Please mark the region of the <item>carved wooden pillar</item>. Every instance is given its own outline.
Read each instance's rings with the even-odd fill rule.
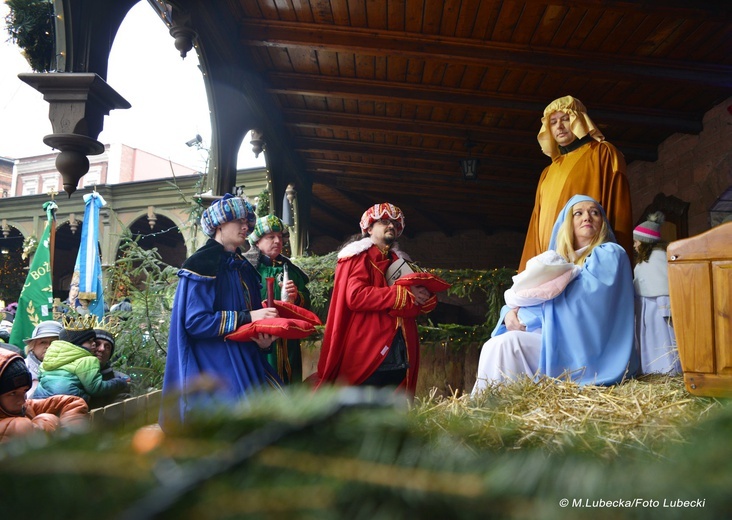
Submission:
[[[56,160],[56,167],[63,177],[64,190],[70,195],[75,191],[80,178],[88,172],[89,166],[87,155],[98,155],[104,151],[104,146],[96,140],[103,127],[103,117],[115,108],[129,108],[130,104],[95,73],[20,73],[19,78],[41,92],[50,106],[49,115],[54,133],[43,137],[44,144],[61,151]]]

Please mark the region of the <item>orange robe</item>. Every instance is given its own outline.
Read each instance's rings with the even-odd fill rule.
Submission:
[[[528,260],[548,250],[553,226],[561,209],[571,197],[577,194],[587,195],[598,201],[605,210],[618,243],[625,249],[632,261],[633,256],[632,243],[632,210],[628,182],[625,174],[626,164],[623,155],[611,144],[606,141],[600,142],[593,140],[566,154],[557,156],[542,173],[537,187],[535,202],[526,237],[523,252],[518,270],[523,271]]]

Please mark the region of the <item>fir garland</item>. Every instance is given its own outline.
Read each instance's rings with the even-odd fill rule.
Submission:
[[[52,63],[54,55],[55,29],[55,16],[53,2],[46,0],[6,0],[10,11],[6,18],[7,28],[11,41],[19,46],[23,51],[24,56],[35,72],[47,72],[52,70]]]
[[[420,343],[456,347],[472,344],[481,345],[489,336],[500,314],[500,310],[504,303],[503,293],[512,283],[512,276],[516,274],[516,270],[505,268],[488,270],[427,268],[428,270],[453,285],[447,294],[473,301],[486,301],[488,308],[484,325],[468,326],[455,324],[419,325]],[[335,267],[337,262],[337,251],[323,256],[297,257],[292,261],[307,274],[310,280],[308,285],[311,295],[311,308],[325,323],[329,303],[333,288]],[[308,338],[307,343],[321,340],[321,334]]]

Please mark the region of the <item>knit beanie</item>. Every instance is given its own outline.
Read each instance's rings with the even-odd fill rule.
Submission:
[[[659,242],[661,239],[661,227],[665,219],[664,214],[659,211],[649,215],[647,220],[636,227],[633,232],[633,238],[641,242],[652,243]]]
[[[31,375],[24,361],[21,357],[18,357],[9,362],[0,376],[0,395],[7,393],[24,386],[31,386],[32,382]]]
[[[59,340],[66,341],[81,347],[83,343],[96,338],[95,330],[91,328],[78,330],[72,330],[64,328],[59,334]]]

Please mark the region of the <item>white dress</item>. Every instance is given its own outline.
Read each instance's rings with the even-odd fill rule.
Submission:
[[[476,381],[471,395],[475,396],[484,390],[489,386],[503,381],[515,379],[519,376],[533,376],[538,372],[542,342],[541,329],[532,332],[518,331],[509,331],[491,338],[483,345],[480,356]]]
[[[681,368],[676,343],[675,335],[671,322],[666,253],[661,249],[654,249],[647,262],[640,263],[634,267],[635,307],[635,334],[636,346],[641,359],[641,369],[643,373],[663,373],[676,374],[681,372]]]

